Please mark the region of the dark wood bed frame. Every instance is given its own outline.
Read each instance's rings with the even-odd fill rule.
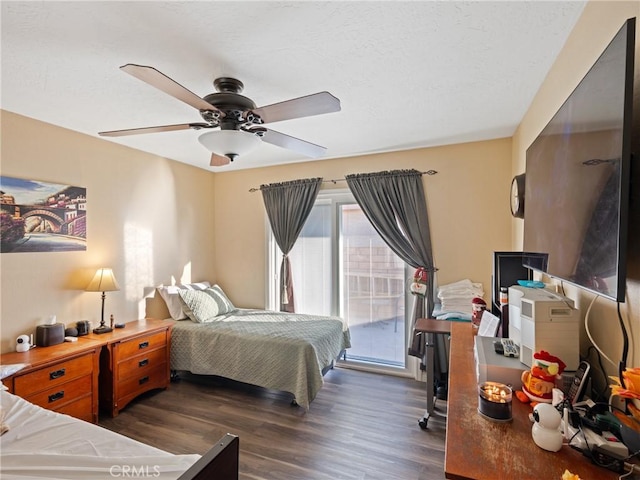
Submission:
[[[225,434],[217,443],[186,471],[177,480],[238,480],[239,464],[239,438],[231,434]]]

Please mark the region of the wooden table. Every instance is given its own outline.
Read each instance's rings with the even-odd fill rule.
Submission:
[[[434,390],[435,374],[435,341],[436,335],[441,334],[449,335],[451,331],[451,325],[453,322],[446,320],[440,320],[428,318],[420,318],[416,320],[414,327],[415,331],[425,334],[425,346],[426,388],[427,408],[424,415],[419,421],[419,425],[422,429],[426,429],[428,424],[428,420],[434,412],[435,406],[435,394]]]
[[[493,422],[484,418],[477,412],[478,402],[477,383],[473,351],[474,331],[471,324],[454,322],[451,331],[448,400],[445,452],[445,477],[449,479],[475,479],[560,480],[565,468],[585,480],[599,480],[618,479],[618,474],[597,466],[577,451],[565,445],[556,453],[546,451],[540,448],[533,442],[531,434],[532,424],[528,417],[532,407],[513,398],[513,421],[508,423]]]

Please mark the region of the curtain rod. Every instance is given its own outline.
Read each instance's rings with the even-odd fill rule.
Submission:
[[[338,182],[342,181],[346,181],[346,178],[342,178],[340,179],[339,179],[322,180],[322,183],[331,183],[335,184]],[[438,172],[434,170],[430,170],[423,172],[419,172],[420,174],[433,175],[437,174]],[[260,191],[260,188],[257,188],[253,187],[255,188],[250,188],[249,191],[251,193],[258,191]]]

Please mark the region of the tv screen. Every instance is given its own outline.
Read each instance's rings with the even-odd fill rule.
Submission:
[[[524,258],[524,265],[623,303],[626,280],[626,257],[631,151],[631,123],[635,19],[629,19],[562,106],[526,151],[524,234],[524,251],[539,254]]]

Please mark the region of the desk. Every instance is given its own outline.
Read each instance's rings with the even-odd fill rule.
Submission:
[[[419,421],[419,425],[422,429],[426,429],[429,417],[434,413],[435,403],[434,380],[435,382],[435,335],[440,334],[450,335],[452,322],[447,320],[440,320],[428,318],[420,318],[416,320],[414,328],[416,332],[425,333],[425,349],[426,385],[427,409],[424,415]]]
[[[445,451],[445,477],[449,479],[477,479],[560,480],[565,468],[586,480],[598,480],[618,479],[618,475],[593,464],[578,452],[565,445],[556,453],[546,451],[536,446],[531,437],[531,423],[528,417],[532,407],[513,398],[513,421],[508,423],[496,423],[482,418],[477,411],[478,403],[477,384],[473,352],[474,332],[471,324],[453,323],[451,331],[448,402]]]

